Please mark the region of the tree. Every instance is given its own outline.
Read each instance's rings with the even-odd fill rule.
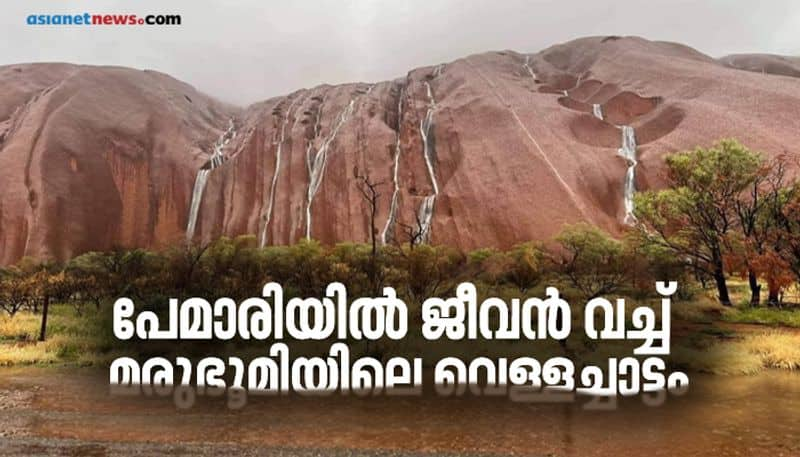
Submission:
[[[639,228],[650,240],[671,250],[676,256],[707,272],[715,281],[720,302],[726,306],[731,306],[725,275],[724,258],[726,251],[726,237],[737,227],[736,202],[744,190],[753,183],[762,166],[762,160],[759,154],[752,152],[734,140],[723,140],[709,148],[701,148],[668,156],[666,160],[670,189],[638,193],[635,202],[635,214],[640,223]]]
[[[377,284],[383,282],[382,268],[375,266],[370,246],[365,244],[344,242],[334,246],[328,255],[331,263],[331,279],[347,285],[348,294],[354,296],[376,296],[380,293],[380,289],[376,290]],[[379,280],[374,276],[380,276]],[[376,271],[380,273],[372,273]]]
[[[556,262],[562,275],[566,277],[568,281],[588,299],[593,298],[613,292],[624,282],[626,270],[626,261],[624,257],[622,243],[612,238],[606,233],[595,227],[584,223],[580,223],[575,225],[566,227],[556,238],[561,250],[556,256]]]
[[[778,272],[783,266],[776,262],[781,258],[772,251],[776,244],[769,242],[781,236],[775,232],[780,229],[778,216],[782,202],[781,194],[783,191],[786,172],[786,166],[784,157],[768,162],[762,161],[746,190],[735,199],[734,206],[742,239],[739,244],[739,249],[732,250],[732,256],[737,257],[746,272],[751,292],[750,306],[758,306],[760,302],[760,293],[761,287],[758,282],[759,274],[767,277],[771,302],[777,294],[775,287],[781,287],[785,285]]]
[[[77,278],[93,277],[98,289],[89,296],[98,307],[101,298],[115,298],[123,296],[140,296],[151,293],[160,287],[159,283],[165,280],[166,273],[175,274],[170,270],[165,270],[160,264],[165,256],[140,249],[125,249],[117,247],[107,252],[88,252],[73,259],[67,264],[67,271]],[[94,293],[99,295],[95,301]]]
[[[194,276],[203,256],[211,243],[197,243],[188,242],[172,248],[166,253],[166,258],[168,266],[168,271],[173,279],[173,286],[181,293],[186,294],[191,292]]]
[[[12,316],[22,308],[26,306],[36,310],[41,305],[42,316],[40,328],[39,341],[45,341],[49,311],[51,300],[57,300],[68,299],[73,295],[75,288],[70,278],[60,266],[49,261],[37,262],[30,259],[24,259],[18,265],[4,272],[0,281],[0,303],[3,309]]]
[[[750,265],[754,271],[766,281],[768,288],[768,306],[778,306],[781,302],[781,291],[795,282],[797,278],[792,272],[789,264],[779,253],[772,249],[767,249],[762,253],[751,258]]]
[[[377,295],[380,289],[380,285],[378,279],[378,272],[377,257],[378,253],[377,246],[377,237],[378,231],[376,223],[378,207],[378,202],[381,195],[378,191],[379,187],[385,183],[381,182],[373,182],[368,175],[359,175],[357,168],[354,173],[356,180],[356,186],[362,195],[362,197],[369,207],[371,254],[368,274],[373,288],[373,294]]]
[[[419,214],[415,212],[414,214],[415,220],[413,225],[402,223],[401,221],[397,221],[397,225],[402,228],[408,242],[410,251],[414,249],[414,247],[422,243],[425,235],[425,228],[422,219]]]
[[[268,279],[268,268],[267,253],[271,248],[259,249],[256,237],[252,235],[243,235],[235,238],[222,237],[211,243],[199,259],[199,263],[194,267],[192,292],[208,296],[229,297],[242,299],[251,296],[254,292],[259,290]]]
[[[482,248],[468,253],[468,260],[469,274],[493,287],[497,286],[504,280],[511,266],[511,260],[505,253],[493,248]]]
[[[397,270],[402,272],[407,294],[413,303],[420,304],[426,299],[433,296],[440,296],[454,290],[465,262],[465,257],[460,252],[445,246],[418,245],[416,249],[409,248],[401,251],[397,257]]]
[[[106,254],[99,252],[87,252],[69,261],[66,267],[67,273],[71,276],[78,294],[82,297],[94,303],[96,310],[100,309],[102,301],[112,295],[112,283],[106,260]]]
[[[360,175],[356,169],[355,172],[356,186],[362,196],[363,200],[367,203],[369,210],[370,234],[370,240],[372,247],[372,254],[374,258],[377,254],[377,237],[378,231],[376,223],[378,207],[378,202],[381,195],[377,189],[385,183],[383,182],[373,182],[368,175]]]
[[[525,293],[529,289],[537,285],[541,279],[544,269],[544,262],[545,258],[543,250],[535,243],[529,242],[516,245],[506,254],[510,262],[508,266],[507,278],[510,283],[516,286],[521,293]]]
[[[42,303],[42,316],[40,330],[39,341],[45,341],[46,337],[48,315],[49,313],[49,306],[52,300],[65,300],[70,298],[74,291],[74,286],[69,277],[62,268],[55,267],[48,268],[48,265],[44,265],[33,277],[34,283],[34,291],[36,299]]]
[[[326,287],[331,281],[331,259],[322,245],[317,240],[302,240],[287,249],[277,256],[271,256],[270,266],[276,274],[272,279],[291,286],[287,295],[295,294],[304,297],[317,296],[324,293]],[[276,258],[284,255],[283,259]]]
[[[21,309],[32,304],[32,282],[27,274],[17,268],[10,268],[0,272],[0,307],[12,317]]]
[[[785,267],[794,274],[796,280],[800,280],[800,183],[796,182],[784,188],[774,196],[775,202],[769,206],[777,224],[778,229],[771,232],[771,237],[769,241],[769,245]],[[770,290],[769,304],[774,305],[779,304],[779,297]]]
[[[653,284],[657,281],[678,281],[678,297],[686,299],[691,298],[691,274],[695,273],[691,265],[687,265],[682,259],[676,257],[672,251],[659,244],[651,242],[648,237],[642,236],[641,232],[634,230],[626,233],[622,240],[629,280],[634,291],[644,296],[651,295]]]

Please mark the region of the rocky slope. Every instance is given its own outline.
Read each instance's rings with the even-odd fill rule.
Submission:
[[[376,236],[388,243],[408,240],[409,231],[420,232],[427,241],[469,249],[485,246],[505,247],[520,241],[550,237],[566,223],[589,221],[617,234],[625,224],[633,190],[660,186],[663,155],[733,136],[768,155],[800,153],[800,80],[780,71],[752,71],[757,60],[724,58],[718,61],[682,45],[632,38],[592,37],[554,46],[538,53],[491,52],[409,72],[404,78],[372,84],[360,83],[304,89],[241,109],[225,106],[162,74],[124,69],[53,64],[0,66],[0,263],[10,263],[25,255],[65,258],[88,249],[104,249],[115,245],[157,247],[186,237],[203,241],[221,235],[255,234],[263,244],[287,244],[307,236],[328,243],[344,240],[367,241],[370,230],[368,206],[356,186],[356,174],[380,184]]]
[[[800,77],[800,57],[793,57],[765,54],[738,54],[724,57],[719,60],[722,64],[733,68],[766,74],[770,74],[794,77]]]
[[[114,246],[153,246],[182,238],[193,179],[197,170],[205,161],[206,152],[217,131],[235,112],[197,92],[186,84],[159,73],[121,68],[79,66],[63,64],[29,64],[0,67],[0,263],[7,264],[25,256],[67,258],[87,250],[104,249]]]

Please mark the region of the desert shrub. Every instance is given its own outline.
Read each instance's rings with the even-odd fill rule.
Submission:
[[[556,267],[563,278],[573,287],[588,299],[614,292],[622,285],[626,277],[628,264],[624,254],[622,243],[612,238],[606,233],[595,227],[582,223],[567,227],[555,238],[559,245],[558,251],[554,256]]]

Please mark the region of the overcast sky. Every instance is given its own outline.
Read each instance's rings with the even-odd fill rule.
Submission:
[[[451,60],[473,53],[505,49],[533,53],[553,44],[588,35],[639,35],[647,38],[681,42],[717,57],[730,53],[759,52],[800,55],[800,0],[774,0],[760,4],[751,0],[419,0],[404,2],[397,0],[293,0],[173,1],[141,0],[32,0],[4,2],[0,23],[0,64],[40,61],[60,61],[88,64],[109,64],[159,70],[179,78],[220,99],[241,105],[323,83],[384,80],[402,76],[410,69]],[[85,13],[179,13],[184,23],[176,27],[53,27],[25,25],[25,17],[30,14]]]

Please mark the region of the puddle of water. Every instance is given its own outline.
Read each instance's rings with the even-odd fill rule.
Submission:
[[[655,408],[644,406],[639,399],[622,402],[616,411],[585,411],[578,406],[511,403],[507,399],[479,398],[450,399],[431,396],[399,398],[251,398],[242,411],[227,410],[222,399],[200,402],[191,410],[177,411],[170,399],[112,397],[108,394],[105,373],[82,369],[65,370],[30,368],[0,370],[0,392],[12,392],[4,397],[0,393],[0,431],[10,424],[11,417],[28,417],[20,432],[28,436],[96,441],[173,443],[182,442],[236,443],[246,445],[315,448],[384,449],[423,452],[467,452],[520,455],[591,456],[698,456],[702,455],[749,456],[800,456],[800,374],[774,371],[748,377],[692,376],[690,393],[682,397],[669,397],[664,405]],[[6,397],[17,399],[3,410]]]

